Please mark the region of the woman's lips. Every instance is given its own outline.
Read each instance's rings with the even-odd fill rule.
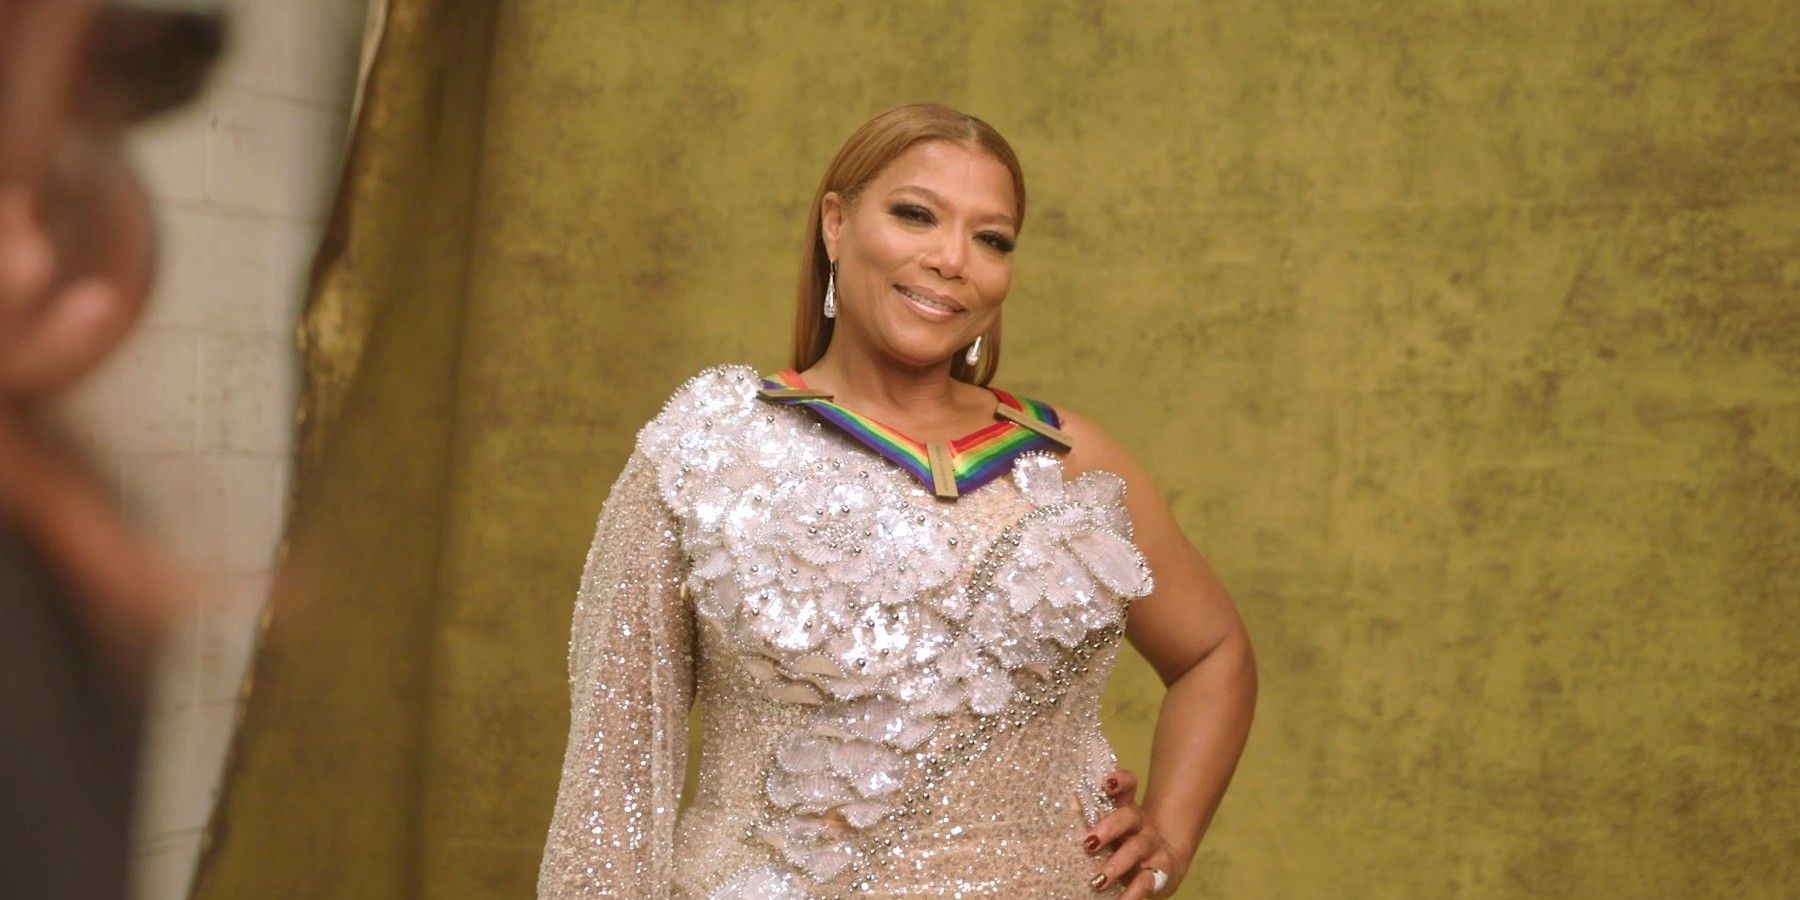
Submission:
[[[959,315],[961,311],[948,307],[937,302],[914,294],[904,287],[895,286],[896,293],[904,299],[910,307],[923,317],[935,321],[949,321]]]

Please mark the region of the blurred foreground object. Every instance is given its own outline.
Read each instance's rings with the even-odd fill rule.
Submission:
[[[127,849],[145,681],[161,631],[192,591],[127,520],[112,493],[70,446],[35,414],[41,405],[97,367],[122,342],[141,313],[152,283],[154,247],[147,201],[120,145],[128,126],[193,98],[222,43],[222,12],[216,4],[135,3],[103,5],[86,0],[0,0],[0,778],[10,794],[0,812],[0,896],[23,898],[120,898],[126,894]]]

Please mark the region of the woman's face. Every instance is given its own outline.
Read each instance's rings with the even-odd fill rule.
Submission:
[[[1016,239],[1014,194],[1009,169],[985,151],[943,141],[929,141],[911,146],[866,185],[854,204],[846,208],[835,191],[823,197],[821,219],[827,251],[837,263],[836,288],[839,308],[832,341],[861,341],[873,350],[910,366],[925,367],[942,363],[992,325],[1010,286],[1011,253]]]

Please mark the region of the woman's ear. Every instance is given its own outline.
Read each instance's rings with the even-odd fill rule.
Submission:
[[[844,219],[844,210],[842,200],[839,194],[834,191],[825,194],[821,201],[821,237],[825,245],[828,256],[834,260],[838,257],[837,243]]]

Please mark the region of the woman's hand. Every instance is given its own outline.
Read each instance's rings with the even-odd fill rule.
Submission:
[[[123,145],[125,124],[90,90],[131,82],[101,78],[96,59],[103,34],[95,30],[103,6],[96,0],[0,0],[0,522],[19,534],[58,577],[59,589],[125,690],[142,696],[155,643],[194,594],[191,576],[163,559],[160,550],[120,509],[117,499],[69,439],[34,413],[52,397],[91,371],[122,342],[144,309],[153,273],[153,233],[148,200],[129,164]]]
[[[1106,792],[1113,797],[1117,808],[1099,821],[1084,838],[1083,847],[1091,854],[1101,853],[1112,847],[1111,853],[1089,885],[1097,892],[1123,880],[1127,886],[1119,900],[1142,900],[1146,898],[1163,898],[1171,896],[1185,875],[1186,863],[1177,859],[1177,855],[1136,802],[1137,779],[1131,771],[1119,768],[1110,775],[1105,784]],[[1153,892],[1154,877],[1149,868],[1159,869],[1169,876],[1162,890]]]

